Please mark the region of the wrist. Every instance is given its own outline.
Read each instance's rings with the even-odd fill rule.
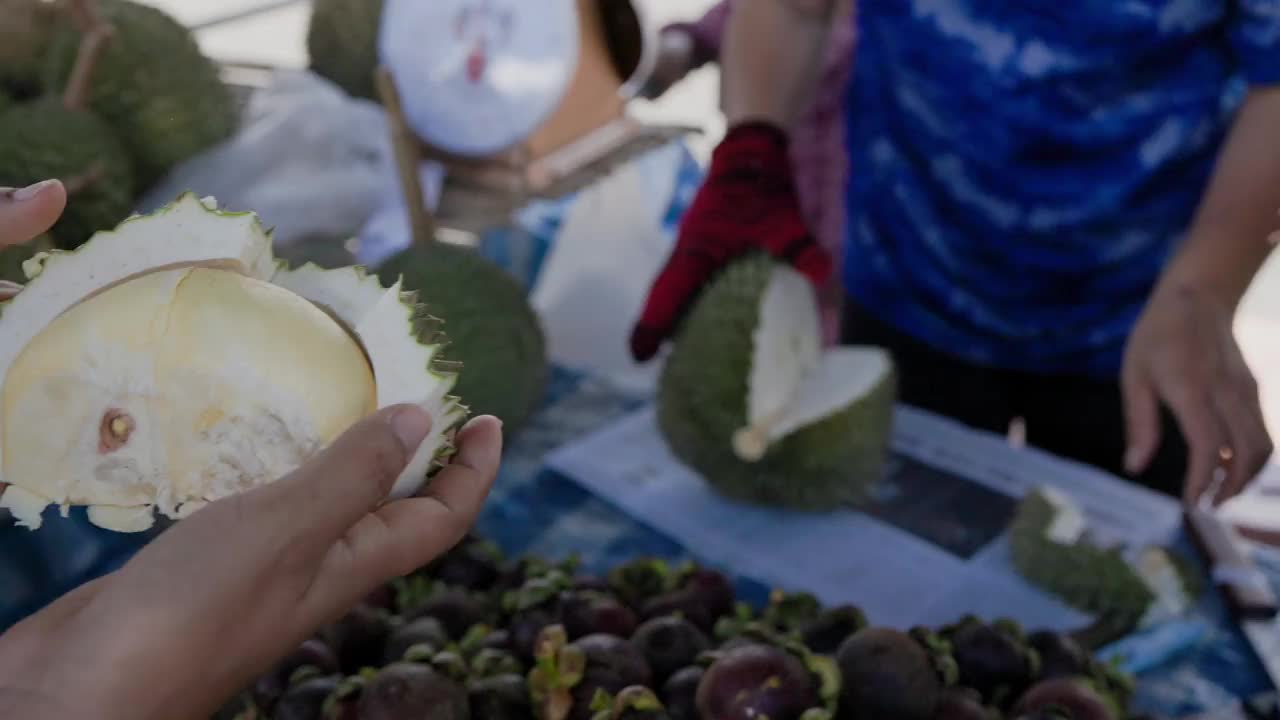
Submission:
[[[1173,292],[1189,294],[1216,302],[1234,312],[1239,305],[1251,284],[1253,273],[1233,266],[1228,262],[1229,256],[1204,252],[1198,247],[1190,245],[1174,257],[1159,279],[1155,292]]]

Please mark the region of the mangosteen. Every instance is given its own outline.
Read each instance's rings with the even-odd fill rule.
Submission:
[[[556,612],[550,607],[536,607],[526,610],[517,612],[512,616],[508,628],[511,649],[517,657],[525,661],[533,659],[538,636],[544,629],[557,623]]]
[[[715,621],[709,609],[703,602],[702,596],[693,590],[680,589],[653,596],[641,605],[641,617],[645,620],[675,614],[679,614],[705,632],[712,632]]]
[[[696,707],[701,720],[751,720],[764,717],[774,720],[796,720],[809,709],[819,706],[821,701],[818,681],[801,660],[782,648],[764,644],[754,644],[735,648],[720,654],[702,676],[696,694]]]
[[[568,645],[583,656],[584,662],[581,680],[571,688],[573,707],[569,716],[570,720],[592,720],[591,703],[597,692],[601,690],[613,696],[629,685],[649,685],[652,680],[652,671],[640,650],[627,639],[601,633],[596,633],[579,638]]]
[[[843,605],[824,610],[821,614],[803,626],[800,631],[801,640],[811,651],[826,655],[833,655],[845,639],[867,626],[867,619],[862,610],[852,605]]]
[[[661,683],[678,670],[694,663],[700,654],[711,648],[711,643],[706,634],[684,618],[672,615],[647,620],[637,628],[631,640],[645,657],[652,671],[655,683]]]
[[[256,680],[251,691],[252,700],[263,710],[270,710],[276,702],[289,688],[300,670],[309,669],[309,676],[334,674],[340,671],[339,659],[332,649],[320,638],[309,638],[282,659],[269,671]]]
[[[469,694],[462,685],[426,664],[402,661],[389,664],[378,671],[366,682],[357,704],[360,720],[410,720],[420,718],[435,720],[470,720]]]
[[[731,583],[723,573],[707,568],[696,568],[685,575],[682,588],[698,597],[701,605],[710,616],[712,623],[719,618],[734,612],[736,600],[736,593]]]
[[[1088,674],[1090,666],[1090,656],[1072,635],[1045,630],[1032,632],[1028,637],[1028,645],[1038,653],[1040,662],[1038,679],[1048,679],[1084,675]]]
[[[594,591],[562,592],[557,603],[559,620],[565,627],[571,640],[595,633],[610,634],[625,638],[630,637],[638,624],[636,613],[611,594]]]
[[[365,605],[394,613],[398,610],[397,603],[397,597],[395,587],[390,583],[384,583],[370,592],[362,601]]]
[[[359,605],[324,630],[324,638],[337,655],[341,672],[347,675],[357,674],[362,668],[381,666],[386,642],[399,624],[397,618],[385,610],[365,605]]]
[[[271,715],[272,720],[322,720],[324,703],[340,684],[341,676],[335,674],[311,678],[294,684],[283,694],[273,707]]]
[[[505,629],[493,629],[488,632],[480,642],[479,647],[481,649],[487,648],[508,651],[512,650],[512,642],[510,632]]]
[[[471,658],[470,671],[473,677],[480,678],[511,674],[522,674],[524,670],[523,664],[514,655],[507,651],[490,648],[482,648]]]
[[[1018,700],[1013,711],[1014,716],[1028,715],[1038,711],[1053,709],[1064,711],[1069,720],[1122,720],[1126,716],[1114,699],[1099,691],[1088,679],[1080,677],[1060,677],[1039,682],[1028,689]]]
[[[609,572],[607,580],[612,591],[632,608],[640,609],[652,598],[675,589],[673,574],[669,564],[662,559],[651,557],[642,557],[617,566]]]
[[[1016,632],[991,624],[972,620],[961,623],[947,634],[959,673],[959,684],[975,689],[989,702],[1002,706],[1018,696],[1033,682],[1037,669],[1037,659],[1019,639]]]
[[[571,585],[571,589],[578,591],[585,590],[606,593],[612,593],[609,583],[606,579],[592,575],[580,575],[572,578]]]
[[[647,687],[634,685],[625,688],[612,698],[602,692],[593,700],[592,708],[596,713],[592,720],[607,718],[607,720],[672,720],[655,693]]]
[[[957,687],[952,687],[943,691],[933,720],[998,720],[998,715],[984,705],[981,694],[971,688]]]
[[[459,587],[437,586],[436,590],[404,613],[404,619],[411,621],[424,617],[433,617],[441,623],[451,639],[460,639],[474,625],[486,622],[493,616],[494,609],[485,595],[480,593],[473,593]]]
[[[779,630],[786,632],[796,630],[815,621],[822,612],[821,605],[815,595],[805,592],[795,592],[791,593],[775,590],[770,595],[769,602],[762,614],[763,620]]]
[[[472,681],[468,686],[469,706],[473,717],[488,720],[526,720],[533,716],[529,691],[524,676],[517,674],[501,674]]]
[[[661,698],[671,720],[700,720],[697,705],[697,690],[705,671],[700,665],[690,665],[675,672],[663,684],[661,690]]]
[[[427,568],[427,573],[437,580],[448,585],[473,590],[488,590],[496,583],[500,575],[503,558],[501,551],[495,543],[469,536]]]
[[[323,720],[362,720],[359,711],[359,701],[367,680],[366,675],[351,675],[342,680],[324,702],[322,713]],[[369,675],[374,671],[368,670]]]
[[[443,624],[435,617],[421,617],[397,628],[388,638],[383,650],[383,663],[391,663],[403,659],[406,650],[415,645],[426,645],[440,651],[450,644],[450,638]]]
[[[867,627],[847,638],[838,648],[835,658],[843,679],[840,703],[840,717],[854,720],[932,720],[939,704],[944,686],[936,668],[934,658],[926,648],[909,634],[891,628]]]

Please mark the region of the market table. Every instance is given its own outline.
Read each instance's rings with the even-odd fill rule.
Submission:
[[[557,368],[553,374],[545,406],[536,418],[509,444],[501,473],[478,525],[478,533],[495,541],[509,554],[532,553],[555,559],[577,554],[585,570],[597,572],[641,555],[673,559],[700,558],[691,551],[590,494],[574,481],[547,469],[542,460],[548,452],[643,406],[648,398],[623,391],[597,378]],[[89,526],[77,511],[69,522],[50,522],[36,534],[10,525],[0,528],[0,630],[82,582],[117,568],[134,550],[151,537],[110,535]],[[1198,645],[1141,676],[1136,701],[1139,709],[1169,717],[1182,717],[1231,705],[1239,698],[1270,690],[1265,674],[1215,592],[1205,591],[1197,612],[1213,629]],[[735,582],[746,601],[762,602],[770,588],[750,578],[738,577]],[[1274,582],[1280,581],[1280,565],[1263,560],[1264,569]]]

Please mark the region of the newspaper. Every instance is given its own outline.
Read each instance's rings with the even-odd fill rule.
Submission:
[[[1032,587],[1018,576],[1009,564],[1005,532],[1021,497],[1036,486],[1051,485],[1077,500],[1087,513],[1091,530],[1103,542],[1135,545],[1172,542],[1180,529],[1181,513],[1177,501],[1089,468],[1028,448],[1015,447],[1002,437],[975,432],[947,420],[909,407],[898,407],[886,480],[867,512],[845,510],[823,513],[799,513],[750,506],[723,498],[671,454],[657,428],[651,406],[549,454],[548,466],[679,542],[705,560],[779,588],[812,592],[826,604],[851,603],[860,606],[875,623],[904,629],[917,624],[941,625],[969,612],[984,617],[1011,617],[1033,627],[1067,630],[1087,624],[1090,618]]]

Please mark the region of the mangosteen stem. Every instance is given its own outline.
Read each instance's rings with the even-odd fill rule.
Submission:
[[[78,49],[75,62],[63,96],[63,103],[66,108],[74,110],[83,110],[88,106],[93,72],[108,44],[114,35],[114,26],[99,20],[94,20],[92,25],[87,29]],[[86,3],[90,0],[82,0]]]

